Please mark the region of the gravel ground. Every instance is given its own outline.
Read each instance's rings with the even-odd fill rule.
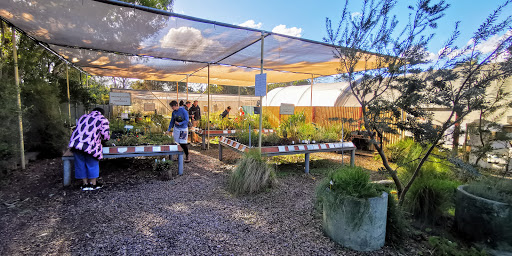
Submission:
[[[321,216],[314,210],[314,188],[317,181],[313,176],[299,173],[280,177],[277,187],[255,196],[234,197],[226,191],[227,178],[237,157],[235,153],[224,149],[226,162],[218,162],[218,152],[214,147],[208,151],[192,151],[192,163],[185,164],[184,175],[169,181],[161,181],[150,171],[151,159],[138,159],[131,161],[106,161],[102,163],[102,178],[107,187],[97,191],[79,191],[77,187],[61,188],[62,163],[59,159],[38,161],[24,172],[19,171],[3,180],[0,189],[0,255],[229,255],[416,255],[421,246],[406,242],[398,253],[394,248],[386,247],[378,251],[367,253],[354,252],[337,245],[322,233]]]

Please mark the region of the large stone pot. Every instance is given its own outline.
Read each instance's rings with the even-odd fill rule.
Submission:
[[[455,217],[456,225],[459,232],[468,239],[472,241],[485,242],[492,245],[507,244],[512,246],[512,205],[479,197],[469,193],[465,189],[468,185],[460,185],[457,190]]]
[[[380,249],[385,244],[387,214],[388,194],[383,192],[381,196],[367,199],[360,199],[346,198],[338,207],[334,207],[324,201],[323,208],[323,227],[326,234],[336,242],[345,247],[359,251],[372,251]]]

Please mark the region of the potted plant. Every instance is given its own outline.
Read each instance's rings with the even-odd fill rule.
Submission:
[[[364,169],[357,167],[349,167],[348,166],[339,169],[329,174],[327,178],[322,181],[317,188],[317,204],[322,208],[323,216],[323,227],[326,234],[336,242],[343,246],[359,251],[371,251],[380,249],[385,244],[388,199],[388,195],[381,186],[370,182],[369,174]]]
[[[455,220],[458,231],[469,240],[479,242],[485,242],[494,247],[504,248],[507,250],[512,250],[512,180],[501,178],[489,177],[478,180],[467,185],[460,185],[457,190],[456,203]]]

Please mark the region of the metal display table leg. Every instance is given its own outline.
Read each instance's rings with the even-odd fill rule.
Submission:
[[[305,173],[309,173],[310,157],[310,153],[306,153],[305,156]]]

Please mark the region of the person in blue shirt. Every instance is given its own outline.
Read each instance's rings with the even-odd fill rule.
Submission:
[[[174,100],[169,103],[173,111],[172,116],[167,132],[170,132],[171,129],[173,129],[173,135],[175,142],[180,144],[185,154],[185,158],[184,163],[188,163],[191,161],[189,156],[188,145],[188,129],[189,115],[187,110],[183,107],[178,106],[178,102]]]

